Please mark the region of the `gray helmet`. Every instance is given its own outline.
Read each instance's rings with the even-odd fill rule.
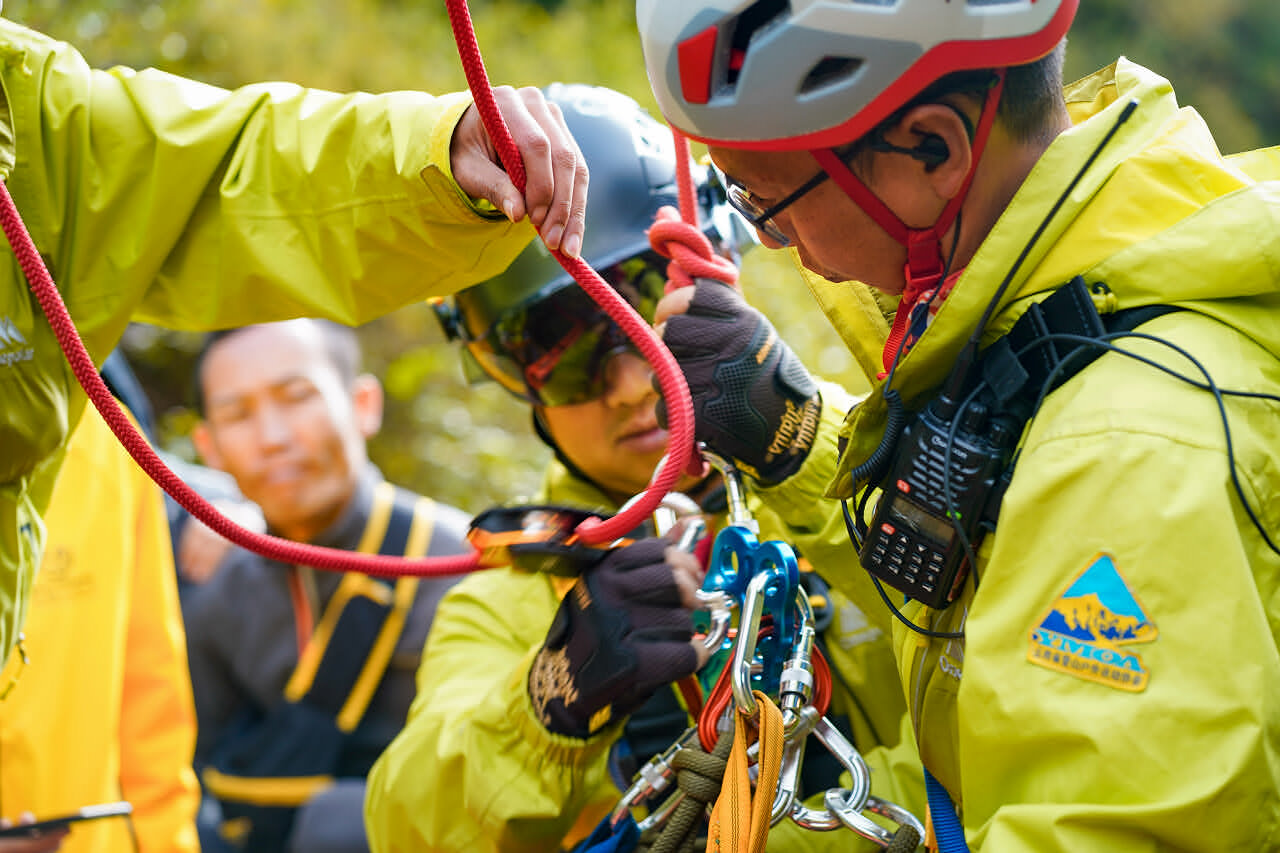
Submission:
[[[600,392],[599,370],[606,356],[627,345],[627,340],[538,239],[533,241],[502,274],[458,293],[451,304],[437,303],[437,312],[450,335],[465,341],[470,379],[480,378],[475,368],[519,396],[544,406],[589,400]],[[614,90],[588,85],[555,83],[543,91],[559,107],[590,168],[586,228],[581,256],[648,319],[665,283],[665,260],[651,249],[646,233],[661,206],[678,206],[674,144],[670,129],[650,116],[635,100]],[[726,203],[723,187],[709,168],[691,164],[698,200],[700,223],[715,245],[737,251],[753,242],[751,232]]]
[[[1067,34],[1080,0],[780,0],[637,0],[637,20],[649,81],[664,117],[691,138],[720,147],[769,150],[799,150],[834,147],[861,137],[940,78],[957,71],[1021,65],[1043,57]]]

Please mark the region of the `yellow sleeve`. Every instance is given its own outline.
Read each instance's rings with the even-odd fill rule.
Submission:
[[[448,293],[490,277],[505,268],[534,234],[529,224],[512,225],[488,205],[472,204],[449,174],[449,145],[454,127],[471,100],[465,92],[438,97],[418,92],[336,94],[285,84],[259,84],[228,91],[153,70],[91,70],[74,48],[0,19],[0,76],[7,101],[11,148],[1,143],[0,170],[93,355],[103,357],[131,318],[177,328],[210,329],[315,314],[353,325],[428,296]],[[0,270],[19,283],[16,263],[11,259]]]
[[[418,693],[404,729],[383,754],[368,777],[365,824],[374,853],[409,851],[557,851],[565,840],[583,835],[616,803],[619,793],[607,779],[607,749],[618,734],[617,727],[585,741],[547,733],[535,716],[524,688],[529,668],[553,618],[559,600],[548,577],[497,569],[471,575],[449,591],[437,610],[419,672]]]

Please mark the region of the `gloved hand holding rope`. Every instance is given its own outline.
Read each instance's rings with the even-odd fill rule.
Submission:
[[[693,613],[701,570],[694,556],[661,539],[648,539],[610,552],[597,564],[583,573],[562,601],[528,677],[528,691],[534,707],[548,731],[584,739],[638,708],[660,687],[692,674],[705,662],[709,652],[693,640]]]

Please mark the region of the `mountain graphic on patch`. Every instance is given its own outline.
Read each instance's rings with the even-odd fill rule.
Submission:
[[[1040,627],[1081,641],[1111,645],[1152,641],[1157,632],[1117,571],[1110,556],[1103,554],[1062,594],[1041,620]]]

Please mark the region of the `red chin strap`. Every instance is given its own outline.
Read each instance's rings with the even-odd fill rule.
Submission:
[[[875,223],[908,251],[904,271],[906,284],[889,341],[895,355],[911,310],[923,294],[934,291],[941,281],[946,266],[941,243],[942,237],[955,220],[966,197],[995,119],[1005,79],[1005,72],[1001,69],[991,90],[987,93],[972,144],[973,158],[969,170],[959,191],[946,205],[933,225],[928,228],[910,228],[860,180],[832,148],[814,149],[810,152],[827,174]],[[886,346],[886,361],[892,360]]]

